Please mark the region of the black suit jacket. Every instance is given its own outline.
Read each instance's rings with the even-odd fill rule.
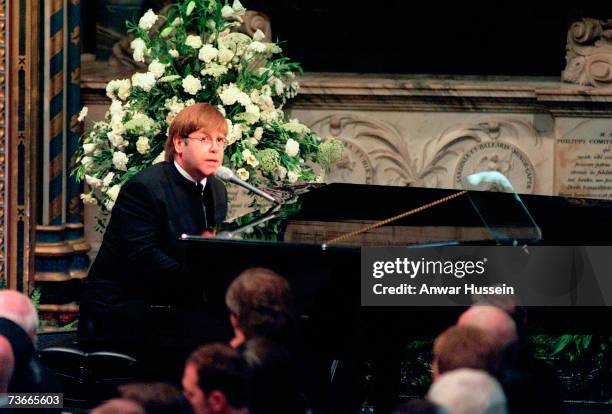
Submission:
[[[81,305],[82,316],[106,320],[120,330],[120,325],[124,325],[127,332],[137,324],[152,305],[200,304],[205,301],[206,269],[189,269],[184,262],[184,252],[179,240],[181,234],[201,234],[205,228],[224,221],[227,211],[227,195],[224,184],[213,176],[209,177],[203,194],[195,183],[184,178],[172,163],[164,162],[154,165],[130,179],[122,188],[118,196],[99,251],[84,283]]]

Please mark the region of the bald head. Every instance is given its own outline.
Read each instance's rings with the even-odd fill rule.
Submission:
[[[496,340],[499,345],[502,346],[517,339],[517,332],[515,323],[511,317],[504,311],[494,306],[484,305],[474,305],[464,312],[459,318],[457,325],[462,326],[470,326],[479,328],[487,333]]]
[[[11,320],[25,330],[30,337],[34,340],[36,337],[36,330],[38,326],[38,316],[35,307],[29,298],[25,295],[19,292],[12,290],[0,290],[0,317],[1,317]]]

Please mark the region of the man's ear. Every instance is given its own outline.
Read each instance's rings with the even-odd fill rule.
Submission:
[[[182,154],[183,150],[183,145],[187,145],[186,144],[185,140],[180,137],[179,135],[175,135],[172,139],[173,144],[174,148],[176,154]]]
[[[207,402],[209,407],[213,413],[219,413],[227,411],[229,404],[224,394],[219,390],[213,390],[206,395]]]

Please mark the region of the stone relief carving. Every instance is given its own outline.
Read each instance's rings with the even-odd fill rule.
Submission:
[[[562,81],[584,85],[588,85],[596,87],[612,86],[612,19],[604,21],[586,18],[581,21],[573,23],[568,31],[566,51],[566,67],[562,73]]]
[[[456,125],[444,130],[434,138],[426,139],[418,151],[409,151],[407,138],[391,124],[360,115],[339,114],[326,116],[312,124],[311,128],[322,137],[332,136],[341,139],[346,145],[344,157],[326,177],[326,182],[347,182],[368,184],[437,187],[461,187],[461,177],[483,170],[497,170],[508,176],[518,192],[532,192],[534,188],[535,170],[529,158],[517,144],[524,148],[539,148],[542,143],[541,137],[531,125],[521,120],[487,118],[475,123]]]

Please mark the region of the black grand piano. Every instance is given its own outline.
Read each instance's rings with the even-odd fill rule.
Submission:
[[[360,303],[360,258],[362,246],[510,245],[608,245],[612,239],[612,202],[597,200],[491,192],[344,184],[331,184],[311,187],[280,205],[262,208],[220,228],[215,237],[183,236],[188,260],[194,266],[205,266],[213,276],[206,287],[213,306],[224,310],[224,294],[231,280],[246,268],[258,266],[271,268],[287,278],[292,286],[298,311],[302,318],[309,346],[325,358],[354,362],[367,359],[388,372],[400,357],[402,346],[409,338],[433,337],[452,324],[464,307],[362,307]],[[533,332],[594,332],[609,328],[599,323],[610,315],[609,308],[539,308],[528,308],[528,328]],[[393,378],[379,386],[393,392]]]

